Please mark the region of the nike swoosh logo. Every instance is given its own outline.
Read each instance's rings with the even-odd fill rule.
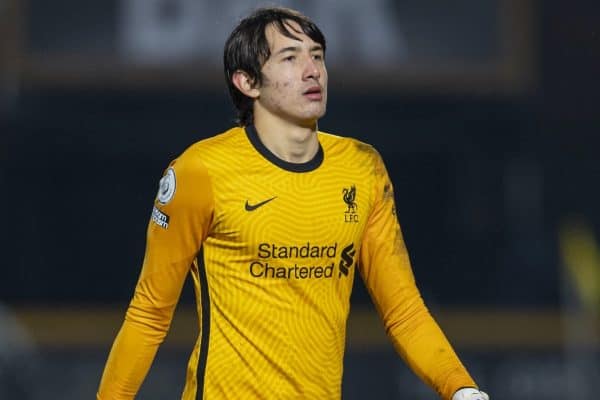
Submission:
[[[249,204],[247,200],[246,201],[245,206],[245,210],[247,211],[251,211],[255,210],[260,207],[273,200],[277,198],[276,197],[272,197],[272,198],[265,200],[256,204]]]

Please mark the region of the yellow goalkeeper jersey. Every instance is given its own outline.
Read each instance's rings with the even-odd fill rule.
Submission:
[[[168,329],[186,276],[192,275],[197,299],[199,337],[190,357],[182,400],[272,399],[340,399],[346,327],[354,276],[360,273],[397,351],[419,376],[447,400],[459,387],[476,386],[427,310],[415,284],[409,260],[395,212],[393,188],[381,158],[372,147],[357,140],[318,132],[319,151],[311,161],[301,164],[288,163],[276,157],[262,143],[253,127],[236,128],[192,145],[169,166],[162,177],[149,224],[143,267],[123,324],[110,353],[97,396],[101,400],[129,399],[134,398]]]

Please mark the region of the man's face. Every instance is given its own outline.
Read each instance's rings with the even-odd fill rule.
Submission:
[[[327,74],[322,46],[303,33],[299,25],[289,21],[288,28],[300,41],[281,34],[277,28],[271,25],[266,28],[266,36],[270,47],[271,55],[261,69],[263,81],[259,89],[260,94],[256,100],[258,106],[267,112],[283,119],[306,126],[314,125],[318,119],[325,114],[327,98]]]

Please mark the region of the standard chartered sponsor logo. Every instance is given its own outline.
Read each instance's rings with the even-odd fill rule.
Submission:
[[[320,246],[318,245],[313,245],[309,242],[306,243],[299,246],[283,246],[272,243],[261,243],[258,247],[258,258],[322,258],[326,257],[331,258],[335,258],[337,253],[337,248],[338,244]]]
[[[252,277],[257,278],[284,279],[327,279],[332,278],[336,262],[338,243],[326,245],[315,245],[308,242],[304,244],[288,246],[284,246],[273,243],[259,243],[257,250],[257,254],[258,260],[253,260],[249,265],[249,272]],[[301,259],[302,263],[291,261]]]
[[[266,262],[255,261],[250,264],[250,273],[253,277],[260,278],[298,279],[325,278],[331,278],[333,275],[334,262],[327,266],[299,266],[295,264],[292,266],[272,266]]]

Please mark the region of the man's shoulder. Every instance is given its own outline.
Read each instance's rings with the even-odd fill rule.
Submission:
[[[225,131],[200,140],[192,144],[185,150],[183,154],[190,153],[211,151],[220,148],[231,146],[243,140],[245,136],[244,128],[240,127],[234,127]]]
[[[347,155],[355,154],[365,156],[369,158],[378,158],[379,154],[375,148],[370,144],[353,137],[339,135],[327,132],[319,131],[319,138],[321,143],[326,150],[329,149],[337,153],[344,153]]]
[[[205,169],[211,165],[217,160],[231,157],[232,149],[242,144],[244,137],[244,129],[239,127],[235,127],[228,130],[200,140],[192,144],[176,157],[171,164],[179,164],[180,167],[186,166],[186,169],[193,170],[200,168]]]
[[[231,149],[241,144],[244,137],[244,129],[239,127],[235,127],[225,131],[197,141],[186,148],[177,158],[180,159],[202,159],[206,161],[223,152],[231,152]]]

